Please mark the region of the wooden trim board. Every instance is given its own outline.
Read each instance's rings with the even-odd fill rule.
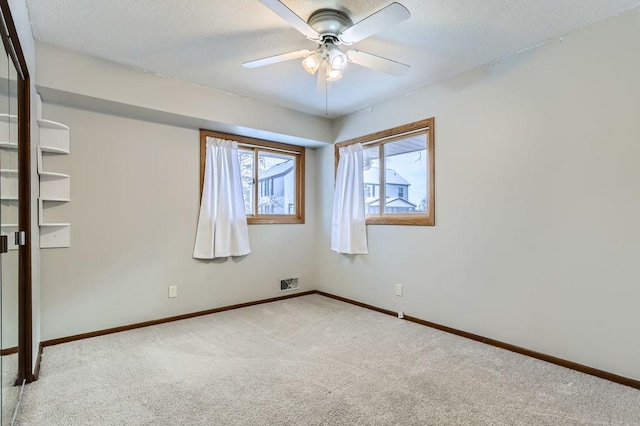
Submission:
[[[319,295],[391,316],[397,317],[397,312],[317,290],[303,292],[223,307],[155,320],[81,334],[43,341],[40,346],[35,372],[36,380],[39,374],[42,352],[44,347],[125,331],[175,321],[192,318],[204,315],[292,298],[315,294]],[[411,316],[405,315],[404,320],[440,330],[449,333],[540,360],[627,386],[640,390],[640,381],[608,372],[567,360],[478,335]]]
[[[14,347],[13,347],[2,349],[0,351],[0,356],[5,356],[14,354],[18,353],[18,347],[16,346]]]
[[[6,52],[11,59],[17,72],[17,95],[18,131],[18,203],[18,220],[19,230],[25,232],[25,244],[19,247],[18,264],[18,375],[17,383],[26,379],[27,383],[34,380],[32,369],[32,265],[31,242],[31,144],[31,83],[29,71],[16,27],[12,17],[9,2],[5,0],[0,0],[0,7],[2,14],[2,24],[0,28]]]
[[[88,338],[96,337],[140,328],[172,322],[225,311],[267,303],[282,300],[313,294],[316,291],[306,291],[287,295],[227,306],[175,316],[169,317],[106,329],[48,340],[41,342],[41,347],[46,347]]]
[[[29,75],[25,72],[26,80],[18,80],[19,138],[18,156],[19,166],[19,229],[25,233],[25,244],[19,247],[19,349],[19,365],[21,365],[22,377],[29,383],[35,380],[33,373],[33,308],[32,279],[32,243],[31,220],[31,156],[30,151],[31,131],[30,80]]]
[[[405,315],[404,319],[408,321],[423,325],[463,337],[516,353],[534,358],[560,366],[607,380],[620,384],[632,387],[640,390],[640,381],[628,378],[567,360],[528,349],[493,339],[470,333],[414,317]]]
[[[563,367],[594,376],[640,390],[640,381],[608,372],[567,360],[528,349],[482,336],[460,330],[411,316],[404,315],[404,320],[412,322],[462,337],[463,337],[503,349],[551,363]],[[358,306],[380,312],[388,315],[397,316],[396,312],[384,309],[320,291],[315,293],[328,297]]]
[[[315,293],[320,295],[340,301],[354,305],[364,308],[372,310],[388,315],[396,317],[397,316],[397,312],[381,308],[375,307],[375,306],[359,302],[339,296],[328,293],[321,291],[316,291]]]

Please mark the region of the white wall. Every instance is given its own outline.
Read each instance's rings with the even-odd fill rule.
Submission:
[[[138,116],[154,121],[191,128],[203,128],[246,136],[297,144],[304,146],[323,146],[333,141],[331,123],[326,119],[275,105],[134,69],[129,67],[37,42],[38,65],[36,78],[39,91],[44,101],[102,111],[111,110],[115,115]]]
[[[307,148],[306,225],[250,225],[252,253],[244,258],[221,261],[201,261],[191,258],[199,208],[199,131],[53,105],[44,104],[44,118],[67,124],[71,129],[71,155],[46,157],[49,169],[71,174],[71,202],[46,210],[47,222],[71,222],[71,248],[42,250],[42,331],[44,340],[272,297],[279,296],[279,279],[294,276],[300,277],[301,291],[316,289],[313,249],[315,233],[314,151]],[[168,285],[178,285],[178,297],[172,300],[167,297]]]
[[[370,255],[351,257],[329,252],[331,200],[333,181],[333,147],[323,148],[317,154],[317,203],[322,209],[318,226],[318,283],[321,290],[549,354],[640,380],[640,340],[638,336],[640,288],[640,226],[640,182],[638,122],[640,115],[640,59],[637,42],[640,38],[640,13],[632,12],[580,31],[564,39],[486,67],[353,114],[335,123],[339,141],[429,117],[435,117],[436,185],[436,227],[368,226]],[[394,297],[394,283],[404,284],[404,297]]]

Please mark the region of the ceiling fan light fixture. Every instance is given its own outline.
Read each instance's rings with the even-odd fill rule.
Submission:
[[[315,74],[320,66],[322,59],[317,52],[311,55],[307,56],[302,62],[303,67],[305,71],[312,75]]]
[[[335,81],[341,79],[342,77],[341,71],[338,69],[334,69],[332,68],[327,71],[327,81]]]
[[[286,6],[282,0],[258,0],[309,39],[320,45],[315,52],[305,49],[295,51],[243,63],[245,68],[255,68],[299,58],[306,72],[312,75],[317,74],[317,91],[323,88],[326,96],[327,81],[339,80],[348,62],[399,77],[403,76],[411,67],[396,61],[354,49],[344,52],[338,46],[343,45],[351,45],[380,32],[387,27],[397,24],[408,19],[411,15],[407,8],[395,1],[354,24],[347,13],[334,9],[319,9],[312,13],[307,22]]]
[[[328,60],[331,67],[335,70],[341,70],[346,66],[347,62],[347,57],[339,48],[332,44],[327,46],[328,54]]]

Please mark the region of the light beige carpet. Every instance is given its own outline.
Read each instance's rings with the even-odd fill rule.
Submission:
[[[18,353],[2,356],[0,358],[2,374],[2,388],[0,391],[2,398],[2,404],[1,425],[10,425],[19,401],[21,386],[16,386],[15,384],[18,373]]]
[[[316,295],[312,295],[46,348],[42,360],[40,380],[26,387],[17,421],[18,425],[439,425],[640,425],[640,391],[395,318]]]

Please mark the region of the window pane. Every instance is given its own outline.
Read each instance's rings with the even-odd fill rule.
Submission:
[[[385,166],[385,201],[384,212],[388,214],[399,214],[422,213],[427,212],[427,167],[426,134],[421,134],[385,144],[384,143]]]
[[[246,215],[253,215],[254,187],[254,154],[252,150],[247,150],[239,149],[238,153],[241,171],[242,188],[245,210]]]
[[[363,158],[365,202],[365,214],[379,214],[380,181],[379,146],[366,147],[363,151]]]
[[[296,190],[295,186],[296,166],[296,160],[294,155],[290,155],[267,152],[259,152],[258,159],[258,214],[296,215]]]

